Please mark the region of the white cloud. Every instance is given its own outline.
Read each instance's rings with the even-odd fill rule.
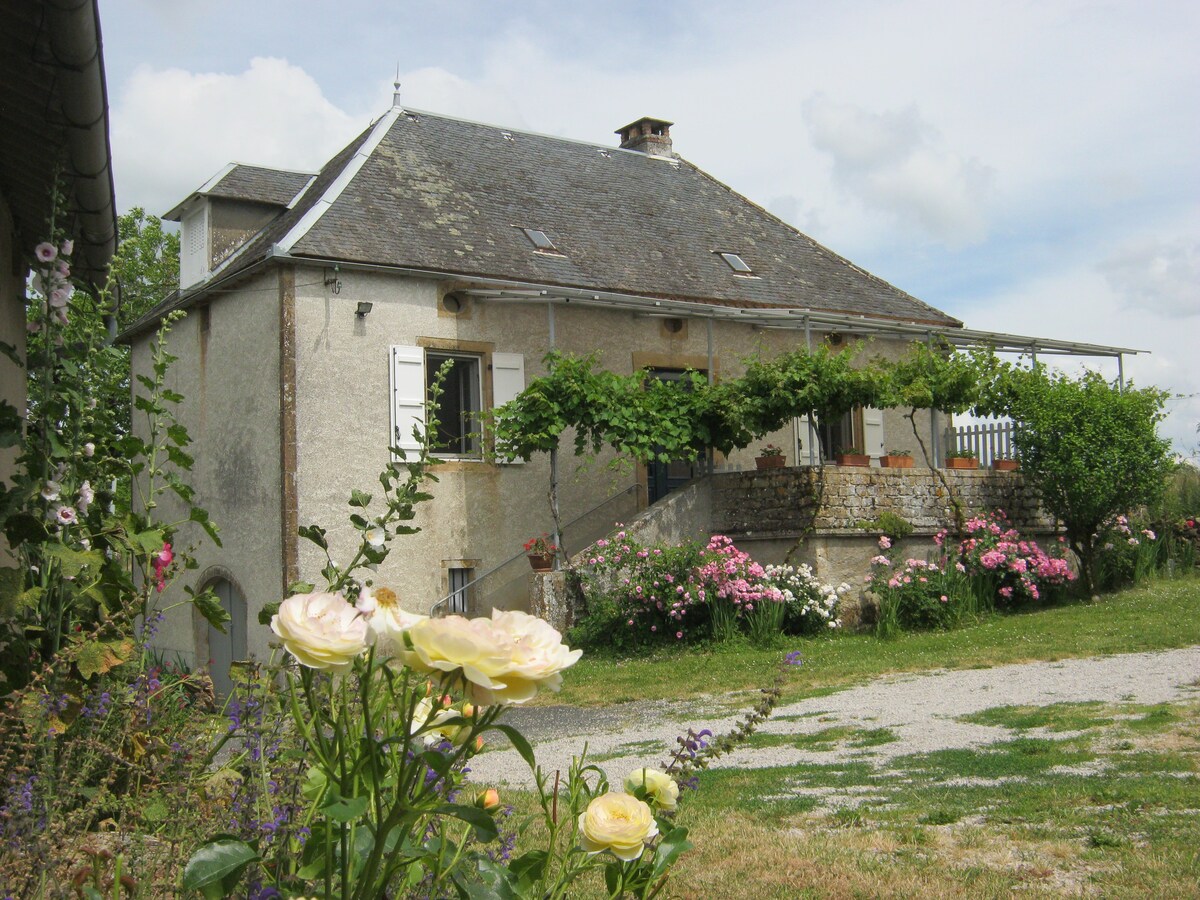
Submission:
[[[963,158],[946,149],[940,133],[922,117],[915,105],[900,112],[872,113],[853,104],[837,103],[818,93],[803,104],[803,113],[813,145],[833,157],[833,177],[842,189],[870,207],[893,214],[902,226],[913,222],[932,236],[950,245],[972,244],[983,240],[987,232],[986,204],[993,172],[974,158]]]
[[[319,86],[304,70],[281,59],[257,57],[239,74],[193,73],[178,69],[137,68],[113,103],[111,132],[118,196],[124,209],[137,204],[159,215],[231,161],[302,170],[315,170],[369,123],[366,116],[356,119],[326,100]]]
[[[1184,451],[1197,443],[1196,425],[1200,422],[1200,357],[1196,356],[1193,329],[1180,328],[1178,321],[1151,311],[1130,308],[1097,269],[1083,264],[1024,281],[994,293],[966,312],[967,326],[980,329],[1152,351],[1124,358],[1123,375],[1137,387],[1155,386],[1172,394],[1166,405],[1167,416],[1159,428],[1161,436],[1171,439],[1177,451]],[[1074,375],[1086,367],[1115,380],[1119,373],[1115,358],[1086,358],[1045,355],[1041,361]]]
[[[1127,245],[1104,261],[1099,267],[1113,289],[1121,295],[1128,307],[1145,309],[1172,317],[1200,316],[1200,241],[1177,240],[1172,242],[1150,241]]]
[[[525,129],[525,122],[519,104],[513,102],[511,92],[491,81],[473,82],[439,67],[426,67],[401,74],[401,103],[414,108],[456,117]]]

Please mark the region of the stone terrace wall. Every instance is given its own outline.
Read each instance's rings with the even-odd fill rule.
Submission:
[[[1056,527],[1020,474],[985,470],[877,469],[826,466],[824,470],[824,492],[820,511],[813,523],[819,471],[811,468],[790,468],[749,472],[719,473],[712,476],[712,529],[714,533],[761,538],[795,536],[814,525],[816,534],[863,534],[857,523],[876,519],[885,510],[905,518],[919,534],[931,534],[953,522],[953,511],[946,485],[958,495],[967,514],[1002,508],[1017,528],[1028,533],[1051,532]]]

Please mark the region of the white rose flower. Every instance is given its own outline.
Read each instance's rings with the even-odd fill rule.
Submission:
[[[639,789],[645,790],[648,798],[661,810],[671,812],[676,809],[679,793],[679,786],[671,776],[661,770],[642,768],[630,773],[625,780],[625,790],[634,795]]]
[[[588,853],[597,853],[607,850],[623,861],[630,861],[640,857],[647,842],[659,833],[650,808],[646,803],[626,793],[610,792],[593,799],[578,820],[581,847]]]
[[[271,620],[271,628],[282,640],[286,649],[304,666],[325,670],[343,670],[367,648],[367,623],[340,593],[311,593],[294,595],[283,601],[278,612]]]
[[[376,657],[384,659],[399,655],[403,647],[403,633],[427,616],[405,611],[401,606],[395,592],[385,586],[375,590],[364,586],[361,590],[355,605],[368,623],[368,639],[376,648]]]

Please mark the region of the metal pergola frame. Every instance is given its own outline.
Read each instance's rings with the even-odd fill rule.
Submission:
[[[708,373],[711,382],[714,356],[712,322],[728,321],[766,330],[786,330],[804,333],[806,346],[811,350],[813,329],[848,336],[876,336],[906,337],[931,344],[936,340],[958,349],[989,348],[998,353],[1027,354],[1035,364],[1039,354],[1115,358],[1117,362],[1119,389],[1124,388],[1123,357],[1148,352],[1130,348],[995,332],[930,323],[913,322],[809,309],[739,307],[555,287],[497,286],[466,288],[461,291],[477,300],[500,303],[545,304],[547,308],[551,350],[555,344],[554,306],[572,304],[623,310],[648,318],[693,318],[706,320],[709,358]],[[933,454],[936,459],[940,452],[936,419],[931,417],[930,428]],[[808,421],[810,465],[814,463],[814,422]]]

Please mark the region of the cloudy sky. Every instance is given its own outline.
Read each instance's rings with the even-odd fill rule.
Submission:
[[[685,2],[509,0],[342,0],[338,2],[101,0],[119,205],[161,214],[231,161],[313,170],[389,106],[397,65],[406,106],[614,146],[613,129],[645,114],[670,119],[677,152],[849,259],[977,328],[1149,350],[1126,363],[1126,376],[1176,393],[1164,431],[1182,451],[1200,444],[1200,53],[1200,5],[1192,0],[988,0]],[[1098,368],[1115,377],[1115,363],[1096,362]]]

